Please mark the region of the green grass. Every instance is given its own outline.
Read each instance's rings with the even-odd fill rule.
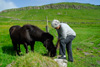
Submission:
[[[34,54],[31,52],[26,55],[21,57],[20,58],[19,56],[17,60],[13,62],[11,67],[58,67],[58,65],[54,60],[49,57],[42,56],[41,54],[35,53]]]
[[[99,53],[100,49],[100,45],[97,44],[100,44],[100,40],[99,42],[100,38],[99,34],[100,32],[100,27],[98,27],[98,25],[93,24],[93,26],[91,25],[90,27],[87,23],[87,25],[82,24],[86,27],[84,27],[80,26],[82,27],[79,26],[75,27],[75,31],[77,32],[77,36],[75,40],[73,42],[73,47],[72,45],[74,53],[74,55],[73,53],[74,57],[75,63],[68,63],[68,66],[71,67],[72,66],[73,67],[74,64],[74,67],[91,67],[89,66],[94,67],[99,67],[100,65],[100,64],[99,64],[96,62],[100,60],[100,51]],[[91,54],[89,55],[85,55],[84,52],[87,52]],[[77,50],[77,48],[81,49],[82,50]],[[97,49],[94,49],[95,46]]]
[[[100,65],[99,63],[97,63],[100,59],[100,45],[97,44],[100,44],[100,24],[69,24],[75,31],[77,34],[76,38],[73,41],[72,47],[73,51],[74,62],[72,62],[74,63],[68,62],[68,67],[81,67],[79,66],[84,67],[99,67]],[[21,25],[21,26],[28,23],[30,24],[34,24],[40,28],[45,31],[45,27],[46,23],[44,22],[39,23],[41,22],[34,23],[36,22],[22,22],[20,23],[16,21],[17,22],[3,22],[5,24],[0,23],[3,25],[0,25],[0,30],[1,28],[0,33],[1,33],[0,36],[0,65],[1,67],[5,67],[6,65],[11,63],[11,62],[15,61],[17,63],[14,65],[19,65],[19,61],[23,66],[24,62],[23,61],[24,59],[26,64],[26,61],[29,63],[30,59],[28,62],[28,60],[25,60],[24,57],[26,57],[30,58],[33,56],[32,55],[38,56],[35,54],[36,53],[38,53],[39,56],[40,54],[41,58],[43,53],[44,54],[47,52],[46,49],[41,42],[37,42],[35,43],[35,53],[32,53],[28,53],[31,55],[31,57],[29,57],[27,55],[25,52],[25,49],[23,45],[21,45],[22,54],[25,56],[15,56],[15,51],[14,53],[13,48],[10,37],[9,36],[9,28],[13,25]],[[50,33],[54,36],[54,43],[55,45],[57,40],[55,36],[55,35],[56,30],[51,27],[50,22],[49,24],[49,29]],[[87,52],[91,54],[89,55],[85,55],[84,52]],[[82,50],[77,50],[77,48],[81,49]],[[58,53],[59,51],[58,49],[57,53],[60,54]],[[34,60],[34,56],[33,57],[32,59]],[[22,59],[22,60],[19,60],[19,58]],[[29,46],[29,50],[30,52],[30,48]],[[12,24],[10,25],[9,23],[10,23]],[[93,48],[98,48],[96,49]],[[45,59],[44,61],[46,61]],[[66,54],[67,56],[67,53]],[[38,57],[37,58],[38,60]],[[38,63],[37,64],[38,66]]]
[[[45,31],[46,21],[22,21],[14,20],[17,18],[23,20],[45,20],[47,15],[49,20],[57,19],[64,22],[71,22],[69,23],[68,23],[75,31],[77,35],[75,39],[73,41],[72,45],[72,49],[73,53],[74,61],[73,63],[69,62],[68,63],[68,67],[100,67],[100,33],[100,9],[78,9],[80,10],[74,9],[45,9],[47,10],[42,9],[38,10],[39,9],[29,9],[31,10],[13,11],[8,12],[0,13],[0,16],[6,16],[4,17],[0,17],[0,67],[7,67],[5,66],[13,62],[15,62],[14,63],[13,67],[17,66],[20,67],[24,67],[24,64],[28,67],[27,65],[31,65],[31,63],[35,63],[36,60],[37,62],[35,67],[42,67],[41,63],[42,64],[46,63],[46,67],[50,64],[53,65],[53,60],[49,57],[42,56],[48,51],[46,49],[41,42],[36,42],[35,45],[35,53],[32,53],[30,49],[30,47],[28,47],[29,49],[29,53],[27,54],[25,53],[25,49],[23,45],[21,45],[22,55],[24,56],[16,56],[14,51],[13,48],[9,34],[9,28],[14,25],[18,25],[23,26],[25,24],[30,24],[38,26],[41,29]],[[56,30],[51,27],[50,22],[49,25],[49,31],[54,37],[53,43],[56,44],[57,40],[55,35],[57,35]],[[59,54],[59,50],[57,50],[57,54]],[[85,55],[85,52],[90,54],[86,55]],[[7,18],[7,17],[11,17],[12,18]],[[42,59],[42,58],[46,58],[47,59]],[[88,23],[86,22],[90,22],[91,23]],[[85,22],[85,23],[81,23],[84,22]],[[67,52],[66,55],[67,57]],[[59,14],[60,12],[60,16]],[[50,66],[52,67],[54,66]],[[92,23],[93,22],[95,23]],[[28,59],[25,59],[26,58]],[[51,61],[48,61],[49,60]],[[45,63],[42,63],[43,62]],[[22,66],[19,66],[20,65]]]

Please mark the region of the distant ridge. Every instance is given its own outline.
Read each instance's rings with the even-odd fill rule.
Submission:
[[[31,6],[19,8],[12,9],[8,9],[1,12],[4,12],[15,11],[19,10],[18,11],[24,10],[37,9],[100,9],[100,5],[98,5],[86,4],[73,2],[72,3],[66,2],[62,2],[64,3],[59,3],[51,4],[40,6]]]

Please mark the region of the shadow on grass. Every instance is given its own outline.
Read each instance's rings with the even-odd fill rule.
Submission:
[[[45,56],[50,57],[49,53],[48,52],[46,53],[42,53],[42,56]]]
[[[44,56],[49,56],[48,53],[44,53],[46,54],[41,54]]]
[[[13,46],[4,46],[2,47],[2,50],[4,54],[12,55],[12,56],[16,56],[16,51],[13,49]],[[40,53],[41,55],[43,55],[43,56],[49,56],[48,52],[45,53]],[[20,56],[23,56],[24,54],[23,53],[20,53]],[[39,53],[37,52],[37,53]],[[25,54],[26,54],[26,53]]]
[[[16,55],[15,50],[14,52],[13,46],[4,46],[2,47],[3,53],[8,54],[14,56]]]

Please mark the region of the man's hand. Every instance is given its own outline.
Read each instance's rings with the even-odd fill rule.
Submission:
[[[58,42],[60,42],[60,39],[58,39]]]
[[[57,50],[60,42],[60,39],[58,39],[56,45]]]

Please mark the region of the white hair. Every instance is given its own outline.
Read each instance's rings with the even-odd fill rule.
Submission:
[[[60,21],[55,19],[54,19],[51,24],[52,27],[55,28],[59,26],[60,25]]]

